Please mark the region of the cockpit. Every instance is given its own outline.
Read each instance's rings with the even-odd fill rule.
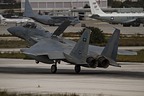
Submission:
[[[34,29],[45,30],[46,31],[43,27],[33,22],[26,22],[28,23],[24,23],[22,26],[26,28]]]
[[[24,23],[23,27],[28,28],[36,28],[37,27],[35,23],[29,22],[25,24]]]

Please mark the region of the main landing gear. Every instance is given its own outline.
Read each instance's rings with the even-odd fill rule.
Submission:
[[[54,65],[51,66],[51,73],[56,73],[57,71],[57,63],[61,64],[60,63],[59,59],[58,61],[56,60]]]
[[[57,71],[57,63],[61,64],[60,63],[60,61],[55,61],[55,64],[51,66],[51,73],[56,73]],[[76,73],[79,73],[81,70],[81,66],[79,65],[75,65],[75,69],[74,67]]]
[[[57,71],[57,66],[56,62],[54,66],[53,64],[51,67],[51,73],[56,73]],[[78,73],[81,71],[81,67],[79,65],[75,65],[75,72]]]
[[[79,65],[75,65],[75,72],[78,73],[81,71],[81,67]]]
[[[35,61],[36,64],[40,63],[38,62],[40,61]]]
[[[52,65],[51,68],[51,73],[56,73],[57,71],[57,65]]]

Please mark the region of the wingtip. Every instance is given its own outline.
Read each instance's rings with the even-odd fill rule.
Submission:
[[[89,28],[85,27],[84,29],[84,33],[86,30],[86,32],[91,33],[92,32]]]
[[[120,29],[117,28],[113,26],[113,28],[116,30],[114,31],[120,32]]]

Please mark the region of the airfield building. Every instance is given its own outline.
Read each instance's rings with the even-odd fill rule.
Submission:
[[[29,2],[30,2],[33,9],[33,10],[37,11],[42,10],[40,11],[44,11],[59,10],[66,10],[79,9],[83,9],[83,8],[87,3],[89,6],[89,1],[87,0],[29,0]],[[100,7],[105,8],[107,8],[107,0],[97,0],[98,4],[99,2]],[[24,6],[25,0],[21,0],[21,7],[22,11],[24,10]]]

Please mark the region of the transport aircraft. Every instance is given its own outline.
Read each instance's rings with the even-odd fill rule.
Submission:
[[[90,18],[96,19],[107,22],[114,24],[121,24],[125,27],[131,27],[129,26],[138,27],[141,25],[139,24],[144,24],[144,13],[115,13],[117,12],[113,13],[107,13],[103,12],[96,1],[97,0],[89,0],[91,12],[92,14],[91,13]]]
[[[81,22],[80,21],[78,18],[79,17],[73,16],[53,16],[45,15],[41,15],[34,13],[30,4],[28,0],[25,0],[25,10],[23,16],[29,17],[33,19],[38,22],[42,23],[43,24],[52,26],[59,25],[65,21],[66,20],[72,21],[71,22],[70,26],[71,25],[73,25],[73,26]]]

